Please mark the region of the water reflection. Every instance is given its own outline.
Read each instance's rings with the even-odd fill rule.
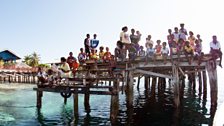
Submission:
[[[192,85],[188,82],[180,84],[180,94],[182,94],[180,98],[181,103],[178,109],[173,106],[173,88],[172,84],[157,83],[158,80],[151,81],[153,82],[148,90],[144,90],[144,85],[138,90],[133,90],[135,96],[129,96],[127,98],[125,94],[119,94],[119,111],[117,121],[114,125],[119,125],[154,126],[183,126],[206,125],[212,125],[213,119],[217,106],[210,104],[210,99],[207,98],[207,92],[199,92],[190,86]],[[63,100],[58,93],[44,93],[43,100],[43,105],[42,109],[36,109],[35,104],[36,93],[31,89],[27,90],[18,90],[7,92],[1,90],[0,109],[1,113],[6,113],[15,119],[10,122],[3,122],[7,125],[40,125],[44,126],[53,125],[74,125],[82,125],[86,126],[91,125],[113,125],[113,124],[110,120],[110,96],[90,96],[90,112],[86,113],[83,103],[84,99],[84,95],[79,95],[79,110],[78,117],[74,118],[73,105],[73,98],[68,99],[67,105],[63,105]],[[131,99],[133,98],[133,102],[126,99]],[[0,125],[3,124],[0,120]]]
[[[136,94],[137,94],[136,99],[134,105],[134,111],[133,120],[134,120],[133,124],[136,125],[143,125],[170,126],[182,126],[206,125],[212,125],[212,123],[216,109],[217,106],[212,105],[210,106],[210,110],[209,112],[206,103],[207,105],[207,96],[206,92],[202,93],[198,93],[195,89],[195,88],[190,87],[193,85],[190,83],[183,83],[186,81],[183,81],[180,86],[180,95],[181,93],[180,99],[181,103],[179,108],[175,108],[173,104],[172,85],[167,84],[166,88],[163,84],[158,84],[160,83],[153,84],[152,82],[152,86],[150,91],[147,90],[143,91],[145,93],[141,93],[140,89]]]

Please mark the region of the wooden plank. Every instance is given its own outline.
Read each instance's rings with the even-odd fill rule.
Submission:
[[[157,73],[149,71],[142,70],[140,69],[136,69],[135,72],[137,72],[147,75],[159,77],[172,79],[172,77],[168,75]]]

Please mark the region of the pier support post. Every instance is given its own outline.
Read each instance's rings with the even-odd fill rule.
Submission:
[[[216,65],[213,61],[208,61],[206,64],[206,68],[208,72],[208,74],[210,85],[210,91],[211,101],[211,105],[212,105],[216,106],[217,104],[217,96],[218,92],[217,77],[217,70],[215,65]],[[214,67],[215,66],[215,69]]]
[[[206,94],[207,94],[207,80],[206,71],[201,72],[203,73],[203,93]]]
[[[42,101],[43,91],[38,91],[37,89],[37,107],[39,110],[42,106]]]
[[[87,83],[86,86],[84,97],[84,103],[85,111],[88,113],[86,114],[90,113],[90,103],[89,102],[90,96],[89,92],[90,88],[89,90],[90,83]]]
[[[148,90],[149,88],[149,77],[147,76],[145,76],[145,83],[144,87],[145,85],[145,90]]]
[[[74,104],[73,102],[74,106],[73,104],[74,108],[74,121],[76,125],[78,122],[78,93],[76,89],[75,92],[73,94]]]
[[[68,98],[64,97],[64,104],[67,104],[67,99]]]
[[[137,84],[137,88],[139,91],[139,86],[141,77],[139,75]]]
[[[154,97],[156,90],[155,92],[156,89],[157,77],[152,77],[152,81],[151,90],[151,95],[153,95]],[[147,92],[146,91],[146,93],[147,93]],[[148,97],[148,94],[147,95]]]
[[[180,102],[180,98],[179,83],[179,79],[178,66],[176,66],[175,63],[172,67],[173,78],[174,88],[174,102],[177,108],[179,108]]]
[[[202,81],[201,72],[199,70],[198,74],[199,84],[199,93],[203,92],[202,91]]]
[[[129,76],[128,74],[129,80],[129,82],[127,86],[126,96],[127,98],[126,97],[127,103],[126,102],[127,107],[127,117],[128,115],[127,122],[128,124],[126,125],[131,125],[132,118],[133,112],[133,86],[134,84],[133,71],[129,71]],[[147,79],[148,81],[148,76]]]
[[[110,116],[111,124],[113,125],[117,125],[117,116],[119,112],[119,93],[118,95],[119,91],[119,81],[117,80],[113,82],[113,92],[112,90],[113,94],[111,95],[111,99],[110,112]]]

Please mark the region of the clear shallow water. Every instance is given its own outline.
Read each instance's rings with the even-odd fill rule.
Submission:
[[[208,87],[208,92],[206,95],[200,94],[196,91],[192,90],[189,86],[187,82],[184,88],[184,92],[180,109],[178,110],[173,107],[173,96],[172,87],[168,83],[165,89],[157,89],[154,91],[145,91],[143,85],[143,81],[142,79],[140,90],[134,89],[134,95],[133,108],[126,105],[126,96],[122,93],[119,98],[119,112],[117,125],[158,126],[188,126],[207,125],[211,124],[211,120],[213,117],[213,111],[210,104],[210,92]],[[69,98],[66,105],[64,105],[62,97],[57,93],[50,93],[44,92],[42,103],[43,101],[42,108],[39,112],[36,108],[36,92],[31,89],[35,85],[20,84],[20,86],[14,84],[10,86],[6,84],[0,84],[0,125],[13,126],[34,126],[69,125],[73,120],[73,98]],[[90,96],[90,101],[91,111],[89,115],[86,115],[83,102],[84,96],[79,94],[79,118],[76,125],[111,125],[110,120],[110,96],[104,96],[96,95]],[[221,81],[222,78],[219,75],[218,107],[224,100],[224,87]],[[221,73],[219,69],[218,75]]]

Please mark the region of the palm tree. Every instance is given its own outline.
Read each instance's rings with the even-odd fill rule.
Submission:
[[[39,65],[40,57],[35,51],[33,54],[25,56],[24,59],[24,61],[22,62],[24,62],[28,65],[32,67],[35,67]]]
[[[30,66],[34,67],[38,66],[40,59],[39,55],[35,52],[32,54],[31,55],[31,59]]]

